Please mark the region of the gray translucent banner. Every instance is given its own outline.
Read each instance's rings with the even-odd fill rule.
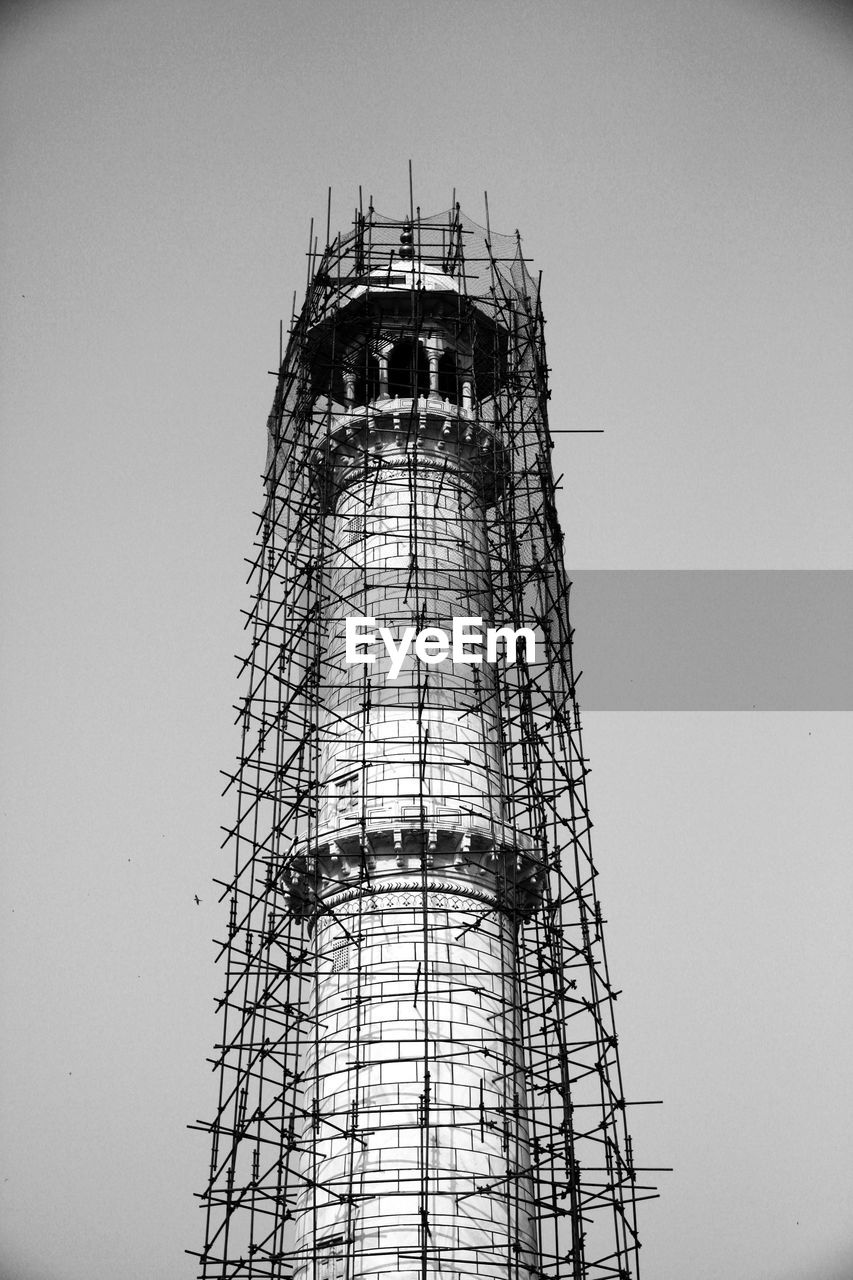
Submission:
[[[853,571],[802,571],[579,571],[572,574],[571,619],[574,630],[575,671],[583,673],[577,685],[580,707],[589,710],[853,710]]]

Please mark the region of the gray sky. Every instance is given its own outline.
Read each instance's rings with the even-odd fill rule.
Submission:
[[[215,1084],[204,1062],[218,1031],[211,1004],[221,985],[209,940],[225,922],[209,880],[224,870],[217,826],[231,817],[217,790],[238,746],[231,720],[250,552],[280,319],[304,284],[309,217],[322,224],[331,183],[334,226],[348,224],[360,184],[388,214],[406,209],[408,157],[424,212],[448,207],[454,185],[466,213],[480,221],[487,188],[493,228],[520,231],[543,274],[555,426],[605,428],[605,435],[560,436],[555,465],[567,474],[563,513],[570,567],[581,569],[834,569],[851,567],[851,28],[842,5],[686,0],[305,3],[45,0],[3,7],[2,566],[6,613],[3,641],[3,1032],[0,1274],[8,1280],[149,1280],[194,1274],[181,1250],[199,1245],[207,1142],[183,1125],[212,1111]],[[596,713],[586,717],[597,847],[628,1094],[666,1103],[636,1110],[634,1146],[647,1163],[676,1166],[643,1216],[645,1280],[845,1280],[853,1271],[849,1024],[851,716],[834,713]]]

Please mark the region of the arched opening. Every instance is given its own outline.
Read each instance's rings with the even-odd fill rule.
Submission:
[[[428,396],[430,383],[428,358],[424,344],[407,339],[403,339],[394,346],[390,353],[388,363],[388,387],[389,395],[399,397]]]
[[[455,403],[459,402],[459,371],[455,352],[447,348],[438,361],[438,391],[440,396]]]
[[[365,350],[364,356],[360,360],[355,380],[355,405],[366,405],[376,400],[379,394],[380,387],[379,372],[379,362],[376,356]]]

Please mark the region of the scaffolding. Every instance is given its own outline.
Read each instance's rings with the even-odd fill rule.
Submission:
[[[217,950],[225,971],[221,1038],[212,1061],[219,1087],[211,1137],[204,1248],[197,1255],[202,1280],[354,1280],[373,1275],[608,1280],[639,1276],[636,1203],[654,1192],[639,1182],[631,1150],[595,871],[560,526],[556,511],[540,289],[515,237],[498,236],[462,215],[457,204],[446,214],[395,219],[356,210],[353,228],[318,250],[312,227],[306,297],[292,324],[270,416],[264,502],[251,569],[239,760],[227,783],[238,810],[224,841],[234,853],[231,877],[219,881],[228,930]],[[417,633],[473,618],[535,635],[535,646],[511,635],[495,661],[444,662],[426,647],[391,676],[391,650],[407,626]],[[391,646],[370,662],[346,661],[347,617],[385,621]]]

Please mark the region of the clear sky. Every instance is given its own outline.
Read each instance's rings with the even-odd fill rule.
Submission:
[[[217,828],[231,817],[218,786],[238,747],[231,719],[250,551],[281,318],[304,287],[309,218],[323,227],[330,184],[333,226],[348,225],[360,185],[387,214],[406,210],[409,157],[424,212],[448,207],[454,186],[466,213],[481,222],[486,188],[494,229],[520,232],[543,278],[555,427],[603,428],[606,434],[559,437],[568,561],[574,569],[834,569],[851,567],[852,30],[845,5],[758,0],[431,0],[431,4],[268,0],[20,0],[2,7],[3,213],[2,335],[3,829],[0,1273],[4,1280],[189,1280],[203,1224],[191,1196],[205,1181],[207,1141],[183,1127],[213,1109],[215,1084],[204,1062],[219,1029],[211,1007],[221,985],[209,940],[225,923],[210,880],[224,870]],[[647,1164],[676,1166],[643,1216],[645,1280],[839,1280],[852,1275],[850,716],[837,713],[599,713],[585,717],[598,850],[627,1092],[666,1103],[636,1110],[636,1150]]]

